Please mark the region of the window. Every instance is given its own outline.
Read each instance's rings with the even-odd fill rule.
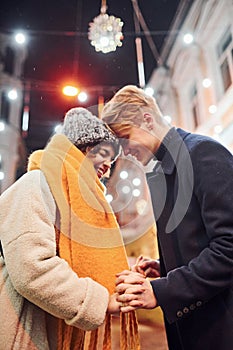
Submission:
[[[5,63],[4,72],[12,75],[14,74],[14,67],[15,55],[13,49],[9,47],[6,48],[5,57],[5,61],[4,59]]]
[[[217,51],[219,66],[221,74],[224,92],[226,92],[229,87],[233,84],[233,45],[232,34],[230,28],[227,29],[227,30],[221,38],[217,47]]]
[[[9,118],[9,113],[10,105],[8,97],[7,98],[6,93],[2,92],[1,99],[1,108],[0,119],[5,121],[8,122]]]
[[[199,113],[198,98],[196,85],[194,85],[191,90],[190,93],[190,97],[191,109],[193,124],[194,129],[196,129],[199,123]]]

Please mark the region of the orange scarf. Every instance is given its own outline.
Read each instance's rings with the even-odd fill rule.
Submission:
[[[60,221],[57,230],[57,247],[59,256],[66,260],[79,277],[90,277],[107,288],[110,294],[114,293],[116,273],[129,268],[121,235],[114,215],[104,196],[104,188],[98,178],[91,162],[63,135],[55,135],[43,151],[36,151],[30,156],[28,170],[41,169],[45,176],[56,202],[59,211]],[[85,332],[72,326],[68,326],[64,321],[60,319],[57,350],[84,349],[85,339]],[[135,311],[125,315],[121,314],[121,350],[140,349]],[[103,349],[111,349],[111,316],[107,315],[105,323],[105,331]],[[93,350],[97,349],[98,330],[91,332],[90,343],[88,349]]]

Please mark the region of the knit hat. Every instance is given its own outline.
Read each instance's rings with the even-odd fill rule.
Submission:
[[[102,120],[91,114],[91,112],[84,108],[78,107],[71,109],[66,113],[63,124],[61,132],[63,134],[76,146],[94,145],[104,141],[112,143],[119,144],[119,140],[115,136]]]

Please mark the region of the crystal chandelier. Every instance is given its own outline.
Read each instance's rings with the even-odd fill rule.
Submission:
[[[103,53],[107,53],[113,51],[115,51],[117,47],[121,47],[123,38],[122,29],[124,23],[122,22],[120,18],[117,18],[112,15],[110,17],[106,12],[107,8],[106,4],[106,0],[102,0],[101,12],[98,16],[94,18],[93,22],[89,23],[89,27],[88,38],[91,42],[91,45],[94,46],[97,52],[102,51]]]

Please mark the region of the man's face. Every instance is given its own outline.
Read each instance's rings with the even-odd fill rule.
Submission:
[[[148,164],[148,162],[154,157],[153,150],[155,140],[153,136],[142,126],[141,127],[137,126],[131,126],[123,131],[118,131],[117,134],[123,149],[125,156],[130,154],[133,156],[144,165]]]
[[[103,143],[91,148],[87,149],[87,158],[92,162],[95,169],[98,177],[101,178],[106,174],[109,169],[110,169],[115,157],[115,152],[113,146],[110,145],[112,144],[107,144]]]

